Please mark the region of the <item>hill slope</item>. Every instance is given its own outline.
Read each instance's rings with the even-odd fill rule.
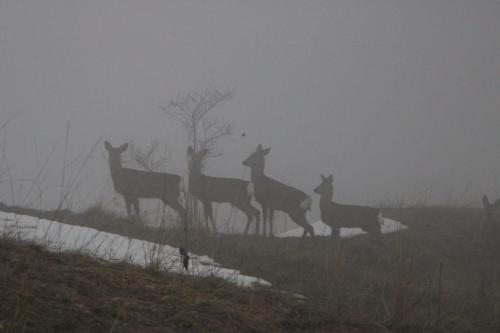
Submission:
[[[267,290],[255,290],[240,288],[219,279],[195,278],[143,269],[131,265],[100,263],[79,254],[53,254],[39,247],[21,244],[3,238],[0,242],[0,332],[44,332],[183,332],[187,331],[204,332],[237,332],[306,331],[344,332],[374,332],[367,328],[341,327],[326,316],[310,309],[307,304],[285,295]]]

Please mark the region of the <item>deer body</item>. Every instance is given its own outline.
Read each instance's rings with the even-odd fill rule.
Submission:
[[[192,195],[199,199],[203,205],[205,220],[208,226],[209,220],[215,233],[216,231],[216,225],[213,217],[212,202],[223,203],[228,203],[237,208],[245,214],[247,218],[247,223],[244,233],[247,234],[251,223],[255,218],[257,226],[257,230],[260,223],[260,212],[251,203],[253,192],[253,188],[250,182],[239,179],[208,176],[202,174],[202,164],[207,152],[206,150],[196,153],[192,147],[188,147],[189,167],[189,189]]]
[[[297,189],[277,181],[269,177],[264,174],[265,156],[269,153],[270,148],[264,150],[260,144],[256,151],[241,163],[251,168],[251,178],[255,191],[255,199],[262,206],[263,222],[263,234],[266,235],[266,221],[269,221],[269,233],[272,237],[273,231],[273,220],[275,210],[281,211],[287,213],[296,224],[304,228],[303,238],[308,233],[314,237],[314,230],[309,224],[305,216],[306,213],[310,208],[312,201],[310,196]]]
[[[111,167],[111,174],[115,191],[125,196],[143,198],[162,198],[170,188],[172,192],[178,196],[180,193],[179,185],[181,180],[180,176],[174,174],[151,172],[127,168],[117,168]]]
[[[321,197],[320,202],[321,220],[331,227],[332,236],[336,237],[340,236],[340,227],[359,228],[373,236],[379,237],[381,233],[379,225],[383,224],[383,218],[379,209],[365,206],[338,204],[340,203],[333,202],[333,176],[325,177],[322,175],[322,182],[318,187],[314,189],[314,192],[320,194]]]
[[[378,209],[364,206],[339,204],[335,202],[320,202],[321,218],[323,222],[330,226],[332,229],[332,234],[336,232],[339,236],[340,227],[355,228],[360,228],[364,231],[374,236],[380,236],[380,212]]]
[[[305,211],[310,209],[310,198],[308,195],[301,191],[292,187],[277,181],[265,175],[263,175],[250,177],[255,188],[255,197],[258,202],[262,203],[270,209],[286,212],[296,210]]]
[[[112,147],[106,140],[105,147],[109,154],[109,162],[111,175],[115,191],[123,196],[126,204],[127,214],[131,216],[131,206],[133,205],[137,217],[140,217],[139,198],[156,198],[160,199],[166,204],[178,212],[181,216],[181,218],[185,218],[185,210],[178,201],[180,193],[180,185],[181,177],[177,175],[167,173],[151,172],[133,169],[123,167],[121,163],[121,155],[129,146],[125,144],[117,148]]]

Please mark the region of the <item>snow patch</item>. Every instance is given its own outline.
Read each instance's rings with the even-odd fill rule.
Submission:
[[[243,287],[249,287],[255,284],[270,286],[269,282],[259,278],[242,274],[237,270],[225,268],[208,256],[199,256],[190,253],[190,267],[188,273],[183,269],[179,249],[170,246],[122,236],[86,227],[70,225],[44,219],[10,213],[0,212],[0,236],[31,242],[45,247],[49,250],[57,252],[64,251],[74,251],[109,261],[122,261],[145,267],[153,265],[165,271],[198,276],[212,276],[222,278]]]

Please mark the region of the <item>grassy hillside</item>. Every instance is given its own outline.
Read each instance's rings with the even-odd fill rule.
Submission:
[[[218,279],[195,278],[142,269],[123,264],[100,263],[78,254],[56,254],[48,252],[39,247],[30,246],[3,239],[0,243],[0,332],[240,332],[309,331],[340,332],[372,332],[371,328],[358,327],[335,324],[333,317],[318,312],[307,303],[281,293],[265,290],[253,290],[240,288]]]
[[[294,329],[331,331],[356,328],[362,332],[390,331],[399,332],[498,332],[500,328],[500,241],[486,244],[481,239],[479,229],[482,213],[481,209],[444,207],[385,210],[384,214],[408,225],[409,229],[401,233],[385,235],[381,244],[363,236],[336,242],[326,237],[301,241],[297,239],[265,239],[260,237],[229,235],[208,236],[202,232],[195,232],[190,235],[189,251],[209,255],[225,266],[240,269],[242,273],[261,277],[271,282],[274,288],[304,295],[308,298],[302,303],[281,294],[263,290],[255,292],[236,288],[221,282],[147,273],[125,266],[103,266],[119,275],[124,269],[156,279],[158,283],[181,283],[182,288],[196,285],[225,286],[216,288],[229,292],[216,293],[219,298],[204,309],[210,313],[219,305],[225,304],[237,313],[251,313],[248,317],[229,313],[236,326],[227,330],[286,331]],[[67,223],[79,224],[138,238],[181,246],[182,232],[174,228],[159,231],[97,208],[93,208],[68,219]],[[252,306],[235,308],[231,302],[235,300],[232,295],[248,295]],[[201,317],[194,317],[193,331],[209,329]],[[199,299],[212,298],[200,293]],[[491,235],[493,240],[500,239],[500,235]],[[226,319],[218,316],[220,325]],[[222,330],[220,326],[213,326],[215,331]],[[196,304],[188,300],[186,307]]]

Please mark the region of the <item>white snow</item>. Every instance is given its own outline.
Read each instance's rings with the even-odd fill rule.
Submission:
[[[145,267],[152,265],[166,271],[199,276],[212,276],[219,277],[241,286],[247,287],[257,284],[271,286],[269,282],[259,278],[242,274],[237,270],[225,268],[208,256],[198,256],[190,253],[189,272],[187,273],[182,267],[179,253],[179,249],[170,246],[122,236],[85,227],[71,225],[24,215],[18,215],[11,213],[0,212],[0,236],[31,242],[44,246],[49,250],[57,252],[64,251],[74,251],[109,261],[123,261]]]
[[[408,228],[407,226],[395,220],[387,218],[384,218],[384,222],[381,228],[381,232],[385,234],[387,233],[398,232]],[[331,232],[331,228],[326,224],[321,221],[318,221],[310,225],[314,228],[314,232],[316,236],[330,236]],[[365,234],[367,233],[359,228],[340,228],[340,236],[343,238],[347,238]],[[277,237],[285,238],[290,237],[302,237],[303,232],[303,228],[296,228],[282,233],[277,235]]]

